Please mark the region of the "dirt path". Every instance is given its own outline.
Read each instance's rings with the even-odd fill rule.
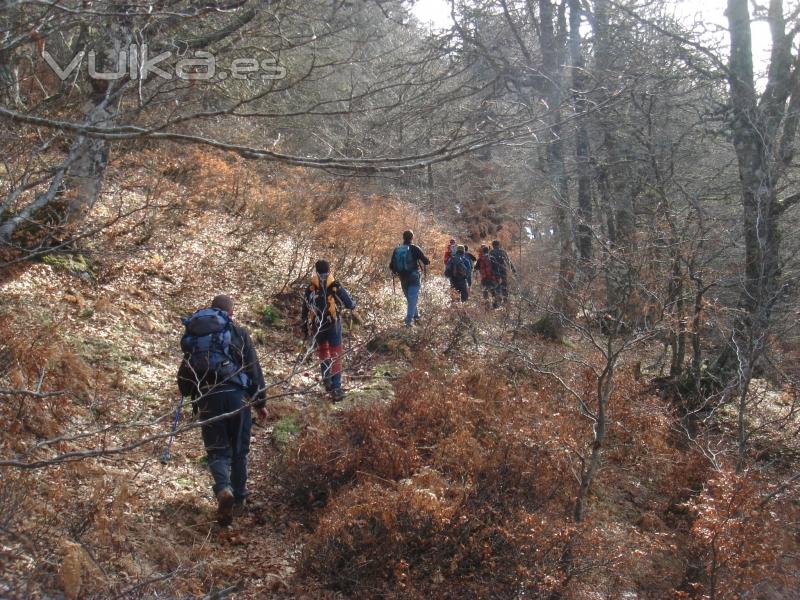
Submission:
[[[50,447],[36,456],[47,458],[66,451],[119,446],[138,437],[166,432],[178,399],[174,376],[179,358],[180,317],[207,303],[210,290],[225,290],[239,302],[235,317],[251,330],[269,384],[282,381],[268,392],[282,397],[270,402],[271,419],[265,428],[254,427],[250,459],[251,508],[228,530],[220,531],[214,520],[215,506],[199,430],[186,431],[175,439],[169,464],[161,465],[162,441],[116,456],[94,458],[34,473],[38,485],[25,512],[35,516],[19,526],[37,537],[46,522],[48,533],[29,550],[20,546],[9,565],[12,582],[0,591],[9,594],[26,586],[30,594],[64,587],[64,564],[69,564],[79,583],[72,596],[146,597],[166,593],[184,597],[200,597],[236,586],[236,598],[296,597],[298,590],[289,590],[302,540],[303,528],[281,508],[269,471],[287,437],[333,410],[390,398],[393,392],[385,373],[388,360],[395,375],[406,359],[402,351],[389,358],[368,348],[370,338],[397,330],[402,335],[426,335],[425,328],[401,331],[405,305],[399,286],[354,291],[363,323],[346,336],[345,383],[349,398],[332,410],[321,392],[315,356],[298,365],[300,345],[290,325],[296,315],[288,314],[277,325],[261,325],[260,311],[281,288],[291,268],[256,252],[246,254],[222,233],[234,226],[220,218],[215,230],[206,224],[157,230],[146,245],[125,248],[118,258],[112,244],[94,273],[66,260],[31,265],[13,280],[1,284],[0,320],[38,352],[25,370],[21,364],[19,387],[33,388],[39,375],[51,378],[55,363],[71,393],[64,404],[20,421],[22,449],[53,436],[96,430],[111,422],[123,428]],[[425,318],[450,302],[445,280],[433,275],[423,285],[420,305]],[[46,577],[30,566],[41,561],[49,565]],[[23,494],[30,481],[21,476],[17,482]],[[269,247],[255,238],[252,248]],[[20,443],[6,436],[3,446]],[[205,277],[187,277],[201,270]]]
[[[375,336],[393,332],[399,335],[424,335],[422,331],[406,332],[392,323],[402,320],[404,301],[400,295],[392,296],[389,288],[382,290],[364,312],[364,323],[347,334],[344,382],[349,395],[342,404],[331,405],[321,388],[316,360],[313,354],[298,366],[298,343],[289,330],[261,331],[269,341],[258,348],[269,381],[284,380],[284,384],[270,388],[271,395],[292,394],[270,402],[270,421],[264,426],[254,426],[252,433],[249,486],[252,493],[250,508],[228,530],[220,530],[214,522],[214,502],[210,487],[210,477],[204,465],[204,453],[197,433],[190,432],[179,437],[174,444],[171,461],[166,467],[153,460],[133,482],[139,496],[158,497],[153,488],[166,482],[170,491],[159,501],[150,503],[149,510],[159,514],[159,521],[177,524],[168,533],[168,543],[178,557],[187,557],[196,577],[185,581],[197,581],[203,570],[215,573],[214,581],[236,582],[236,598],[263,598],[267,594],[294,597],[302,591],[292,588],[292,578],[302,546],[303,528],[276,500],[280,495],[270,476],[270,467],[279,456],[286,438],[329,414],[368,402],[387,401],[393,396],[391,384],[383,378],[387,368],[386,358],[371,352],[367,346]],[[422,295],[422,310],[439,309],[449,300],[445,281],[438,277],[429,281]],[[391,365],[395,373],[405,367],[400,357]],[[200,590],[189,586],[186,592],[199,594]],[[208,592],[207,582],[201,591]]]

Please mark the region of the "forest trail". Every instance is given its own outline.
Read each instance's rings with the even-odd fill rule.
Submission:
[[[214,227],[202,223],[158,231],[131,253],[115,254],[113,246],[89,265],[80,257],[48,257],[0,286],[0,294],[7,299],[0,317],[20,328],[50,328],[53,337],[44,344],[40,338],[28,339],[34,353],[69,356],[68,374],[75,396],[71,403],[37,414],[41,407],[23,407],[23,447],[52,436],[69,422],[89,421],[89,431],[108,417],[122,426],[120,430],[60,443],[57,452],[39,454],[40,459],[83,448],[123,446],[134,438],[167,433],[179,398],[175,378],[180,353],[181,317],[210,303],[209,290],[229,292],[237,302],[235,319],[251,331],[267,381],[269,422],[253,427],[249,465],[252,505],[229,529],[219,529],[199,429],[188,430],[175,437],[168,464],[159,461],[166,442],[165,438],[120,455],[85,460],[40,472],[38,486],[59,487],[63,469],[73,477],[74,506],[64,505],[61,525],[69,530],[71,521],[87,520],[98,532],[65,536],[53,549],[53,561],[60,562],[73,551],[80,595],[111,587],[123,598],[161,588],[165,580],[176,594],[200,597],[222,590],[220,598],[235,592],[235,598],[298,597],[291,585],[304,528],[281,504],[269,469],[291,437],[341,411],[372,402],[387,402],[393,397],[392,380],[409,367],[411,338],[428,335],[427,325],[444,318],[442,310],[451,301],[446,282],[433,264],[423,284],[420,307],[425,316],[422,326],[406,331],[401,327],[406,304],[399,287],[386,284],[375,292],[361,286],[349,288],[358,301],[358,323],[345,327],[345,400],[333,407],[321,387],[316,353],[307,349],[298,336],[299,297],[278,294],[286,304],[273,307],[271,298],[284,287],[295,265],[273,260],[274,256],[291,256],[290,251],[276,252],[274,240],[251,238],[250,248],[268,247],[268,252],[244,252],[225,235],[238,224],[216,215]],[[193,421],[190,407],[184,407],[180,424],[183,428]],[[43,506],[33,513],[45,518],[47,511]],[[103,557],[87,548],[102,546]],[[127,430],[126,422],[143,424]]]
[[[3,3],[0,13],[0,434],[0,600],[209,600],[225,598],[624,600],[797,599],[800,588],[800,295],[800,180],[797,147],[800,136],[800,0],[706,2],[585,0],[341,2],[30,0]],[[267,380],[268,418],[252,431],[251,506],[230,528],[221,529],[199,422],[185,406],[169,461],[162,461],[181,393],[176,382],[183,320],[221,294],[234,299],[234,320],[248,330]],[[359,304],[344,336],[346,399],[332,406],[321,388],[317,360],[297,331],[302,291],[322,259]],[[504,265],[510,257],[510,296],[497,311],[473,302],[453,304],[442,273],[451,238],[458,243],[493,246],[480,278],[505,297]],[[433,262],[421,299],[422,326],[405,329],[401,288],[389,282],[386,263],[401,239],[413,240]],[[409,271],[413,251],[398,253],[396,266]],[[441,24],[422,17],[440,4]]]
[[[286,329],[271,333],[268,344],[260,343],[257,349],[263,364],[271,365],[265,373],[272,399],[268,400],[269,422],[253,426],[249,467],[250,506],[229,528],[221,529],[216,525],[215,502],[210,489],[210,476],[204,466],[204,452],[197,432],[186,433],[175,441],[172,461],[167,466],[151,463],[141,474],[142,482],[167,480],[174,484],[162,511],[163,519],[179,526],[168,534],[169,544],[178,556],[185,556],[193,562],[214,562],[213,571],[227,580],[237,580],[235,598],[262,598],[267,591],[272,597],[303,597],[292,580],[302,548],[303,526],[279,501],[280,493],[270,475],[271,466],[291,437],[326,420],[335,419],[337,413],[374,402],[387,403],[395,396],[390,382],[407,369],[412,336],[425,336],[425,324],[408,332],[401,327],[405,302],[398,287],[395,294],[388,285],[378,294],[383,298],[378,306],[372,308],[362,324],[345,325],[344,386],[348,393],[344,401],[332,405],[322,386],[316,352],[299,341],[296,330]],[[450,304],[446,280],[438,275],[428,275],[421,294],[422,311],[438,314]],[[386,349],[370,350],[377,339],[392,346],[387,356]],[[309,597],[320,597],[321,589],[308,589]],[[186,592],[202,595],[202,586]],[[257,336],[267,332],[259,325]]]
[[[385,274],[393,236],[377,251],[370,237],[357,249],[350,225],[335,239],[323,223],[325,247],[299,227],[291,237],[251,227],[245,244],[231,236],[247,219],[228,212],[189,211],[157,217],[158,225],[110,231],[103,243],[76,254],[48,256],[0,284],[0,321],[11,362],[5,376],[18,389],[65,390],[60,394],[26,397],[1,405],[11,426],[2,443],[3,455],[52,463],[46,470],[9,469],[0,492],[0,525],[17,536],[2,552],[6,563],[0,593],[11,597],[122,598],[311,598],[372,597],[404,588],[405,598],[442,597],[457,589],[466,597],[485,597],[490,588],[512,597],[523,581],[534,590],[556,589],[564,580],[562,556],[565,542],[587,576],[568,585],[575,598],[590,598],[599,585],[653,598],[665,597],[687,579],[691,554],[705,539],[694,531],[694,503],[705,502],[729,521],[714,496],[743,481],[733,477],[708,483],[708,460],[675,438],[673,411],[625,362],[618,365],[613,408],[615,423],[605,447],[604,466],[590,499],[591,515],[580,527],[569,520],[583,453],[591,447],[592,425],[580,412],[575,396],[591,401],[598,384],[592,370],[603,356],[578,337],[556,345],[531,334],[529,308],[517,294],[503,310],[487,311],[477,302],[453,305],[434,243],[425,249],[433,261],[421,292],[422,326],[404,329],[405,300]],[[222,291],[236,299],[235,320],[250,330],[269,386],[268,424],[252,429],[250,472],[251,507],[227,529],[220,529],[199,430],[189,428],[176,437],[168,464],[160,462],[178,399],[176,380],[183,318]],[[345,401],[332,406],[322,389],[315,355],[306,357],[296,327],[307,264],[338,252],[342,268],[334,271],[358,302],[359,321],[345,334]],[[777,539],[771,520],[757,512],[758,494],[744,496],[759,516],[756,540]],[[72,462],[63,457],[92,448],[99,456]],[[635,358],[647,364],[658,349],[641,346]],[[152,436],[162,436],[119,454],[113,451]],[[182,427],[191,426],[191,410],[184,409]],[[538,279],[534,263],[526,275]],[[782,453],[783,441],[769,440]]]

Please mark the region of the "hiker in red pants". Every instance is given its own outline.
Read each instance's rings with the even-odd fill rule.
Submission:
[[[305,292],[302,309],[302,320],[306,337],[311,337],[316,346],[321,364],[321,371],[324,387],[335,403],[345,398],[341,387],[342,359],[342,325],[340,315],[341,306],[351,310],[355,308],[355,303],[345,288],[332,277],[328,261],[318,260],[315,264],[315,272]]]

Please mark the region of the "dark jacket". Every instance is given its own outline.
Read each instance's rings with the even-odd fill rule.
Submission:
[[[410,249],[416,265],[418,266],[420,262],[424,265],[429,265],[430,261],[424,254],[422,250],[416,245],[410,244]],[[393,268],[392,261],[390,257],[389,269],[392,273],[398,275],[398,274]],[[394,251],[392,254],[392,259],[394,256]]]
[[[444,273],[445,277],[455,281],[459,279],[463,281],[467,281],[471,280],[473,265],[470,259],[466,257],[462,252],[451,257],[447,265]],[[466,272],[466,277],[462,278],[456,278],[454,275],[454,268],[458,261],[464,265]]]
[[[258,408],[265,406],[266,396],[266,387],[262,370],[254,346],[247,330],[237,324],[231,324],[231,332],[230,353],[237,362],[241,365],[242,371],[247,377],[248,385],[246,392],[255,399],[254,406]],[[189,396],[194,400],[216,385],[217,381],[206,381],[198,382],[196,377],[184,358],[181,362],[177,376],[179,389],[182,396]]]
[[[336,321],[333,323],[323,324],[319,329],[318,333],[322,334],[332,329],[339,329],[341,326],[341,312],[337,309],[343,307],[351,310],[355,309],[355,302],[344,287],[335,280],[330,286],[330,294],[332,294],[337,307],[336,316]],[[301,321],[306,327],[309,322],[309,315],[313,303],[312,296],[314,292],[313,286],[309,284],[304,293],[301,318]],[[307,334],[315,333],[307,330]]]
[[[517,272],[506,251],[501,248],[494,248],[488,253],[493,266],[493,270],[496,276],[502,277],[506,277],[508,268],[510,268],[515,273]]]

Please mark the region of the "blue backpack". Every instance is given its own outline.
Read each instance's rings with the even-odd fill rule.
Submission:
[[[402,244],[395,248],[391,262],[392,270],[398,274],[410,274],[418,268],[410,245]]]
[[[456,279],[468,279],[469,273],[466,262],[468,260],[465,256],[456,254],[449,260],[448,266],[451,278]]]
[[[182,321],[186,329],[180,343],[186,362],[195,374],[198,382],[216,383],[225,381],[247,387],[247,376],[242,372],[242,368],[231,352],[231,343],[232,321],[226,312],[216,308],[200,309]]]

